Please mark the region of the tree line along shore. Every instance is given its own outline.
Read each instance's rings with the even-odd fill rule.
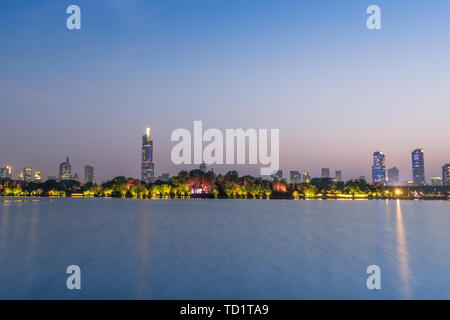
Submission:
[[[344,182],[336,182],[329,178],[314,178],[308,183],[289,183],[284,180],[274,179],[270,180],[249,176],[239,176],[236,171],[230,171],[224,175],[217,175],[211,171],[193,170],[189,172],[183,170],[176,176],[166,180],[157,180],[152,183],[145,183],[137,179],[120,176],[98,185],[90,183],[84,184],[74,180],[66,180],[62,181],[50,180],[38,183],[6,179],[0,180],[0,196],[19,197],[94,197],[117,198],[162,199],[211,198],[240,199],[379,199],[441,199],[448,200],[450,196],[450,187],[422,186],[388,186],[377,184],[370,184],[363,180],[351,180]]]

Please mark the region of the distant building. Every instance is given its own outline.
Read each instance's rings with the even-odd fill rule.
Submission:
[[[61,163],[59,167],[59,178],[61,181],[65,180],[69,180],[72,178],[71,173],[71,166],[69,160],[69,158],[67,157],[65,162]]]
[[[442,178],[440,177],[434,177],[432,178],[431,179],[431,185],[434,186],[440,186],[444,185],[442,183]]]
[[[74,176],[71,177],[71,181],[72,180],[79,182],[79,178],[77,173],[75,173]]]
[[[450,164],[447,164],[442,167],[442,182],[444,186],[450,186]]]
[[[92,166],[86,165],[84,167],[84,184],[85,184],[89,183],[94,184],[94,169]]]
[[[279,171],[274,172],[274,174],[272,174],[272,179],[282,180],[283,176],[283,171],[281,170],[277,170]]]
[[[412,153],[412,173],[414,185],[419,186],[425,185],[426,183],[425,177],[424,158],[424,150],[420,149],[415,149]]]
[[[305,183],[309,183],[311,179],[310,174],[306,172],[302,174],[302,182]]]
[[[372,177],[373,183],[382,184],[386,183],[386,172],[385,161],[385,157],[384,153],[377,151],[378,152],[374,152],[373,156]]]
[[[40,171],[36,171],[34,174],[34,180],[36,183],[40,183],[42,180],[41,176],[41,172]]]
[[[11,166],[2,166],[4,167],[0,168],[0,178],[3,179],[7,178],[11,178],[12,172]]]
[[[398,184],[400,180],[399,177],[399,172],[398,168],[394,166],[393,168],[389,169],[388,170],[388,180],[389,184],[393,185]]]
[[[48,176],[47,178],[47,182],[49,180],[55,180],[56,182],[57,178],[58,177],[52,176]]]
[[[330,169],[328,168],[322,168],[322,178],[329,178],[330,176]]]
[[[141,169],[141,181],[148,183],[153,181],[154,175],[153,151],[153,142],[150,135],[150,128],[147,123],[146,129],[146,133],[142,137],[142,146]]]
[[[205,163],[201,163],[199,167],[199,171],[200,169],[201,171],[206,172],[206,164]]]
[[[168,173],[164,173],[157,179],[165,182],[169,182],[170,180],[170,174]]]
[[[302,178],[301,174],[297,171],[290,171],[290,182],[296,184],[302,183],[301,182]]]
[[[342,180],[342,174],[341,170],[336,170],[335,173],[335,178],[336,182],[341,182]]]
[[[364,182],[366,182],[366,177],[364,176],[360,176],[359,180],[360,180]]]
[[[28,167],[27,167],[23,169],[23,181],[28,182],[34,181],[33,180],[33,173],[32,168]]]

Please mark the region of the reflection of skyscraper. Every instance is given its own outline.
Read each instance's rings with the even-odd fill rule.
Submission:
[[[399,172],[398,168],[394,166],[393,168],[389,169],[388,170],[388,181],[391,185],[399,183]]]
[[[442,167],[442,182],[444,186],[450,186],[450,164],[447,164]]]
[[[341,182],[342,180],[342,174],[341,170],[336,170],[335,173],[335,178],[336,182]]]
[[[86,165],[85,164],[84,171],[84,182],[85,184],[90,183],[94,183],[94,168],[92,166]]]
[[[386,181],[385,157],[384,153],[378,151],[373,153],[373,158],[372,175],[373,179],[373,183],[377,183],[384,184]]]
[[[151,181],[154,176],[153,150],[153,141],[151,140],[150,131],[148,124],[147,123],[146,129],[146,133],[142,137],[142,147],[141,170],[141,180],[147,183]]]
[[[11,175],[12,171],[11,166],[5,166],[0,169],[0,178],[4,179],[5,178],[11,178]]]
[[[322,178],[329,178],[330,176],[330,172],[329,168],[322,168]]]
[[[62,180],[70,180],[71,178],[71,166],[69,162],[69,158],[67,157],[65,162],[61,163],[59,167],[59,179]]]
[[[418,186],[427,184],[426,183],[425,179],[424,158],[424,151],[421,149],[415,149],[412,153],[412,167],[413,181],[414,185]]]

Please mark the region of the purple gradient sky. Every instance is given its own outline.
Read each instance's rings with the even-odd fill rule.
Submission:
[[[287,176],[289,170],[307,171],[318,177],[322,166],[343,170],[344,179],[364,175],[369,179],[373,151],[381,150],[386,154],[387,167],[398,166],[402,180],[411,179],[410,154],[416,146],[425,149],[426,177],[441,176],[441,165],[449,162],[450,76],[449,1],[376,1],[381,6],[383,30],[369,31],[365,26],[365,9],[375,1],[346,2],[326,1],[220,1],[119,1],[33,1],[17,0],[3,4],[0,13],[0,102],[1,106],[0,147],[0,165],[11,164],[15,174],[26,165],[41,170],[44,177],[57,175],[59,163],[69,156],[75,172],[82,176],[84,164],[94,165],[98,182],[120,175],[139,177],[140,138],[144,132],[145,118],[149,117],[154,142],[156,175],[166,172],[173,174],[184,168],[170,163],[170,133],[177,128],[188,128],[192,133],[194,120],[202,120],[205,128],[280,128],[280,165]],[[65,8],[72,3],[80,5],[82,12],[82,31],[70,31],[65,28]],[[213,166],[219,173],[234,168],[241,173],[257,174],[260,166]]]

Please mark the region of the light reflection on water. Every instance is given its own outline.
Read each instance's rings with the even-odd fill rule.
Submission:
[[[53,201],[44,198],[40,201],[0,202],[0,298],[122,299],[359,299],[450,298],[450,218],[447,201],[343,201],[179,200],[61,199]],[[68,291],[65,286],[66,277],[65,268],[71,264],[78,264],[82,271],[82,291]],[[381,266],[382,290],[367,290],[365,269],[372,264]]]

